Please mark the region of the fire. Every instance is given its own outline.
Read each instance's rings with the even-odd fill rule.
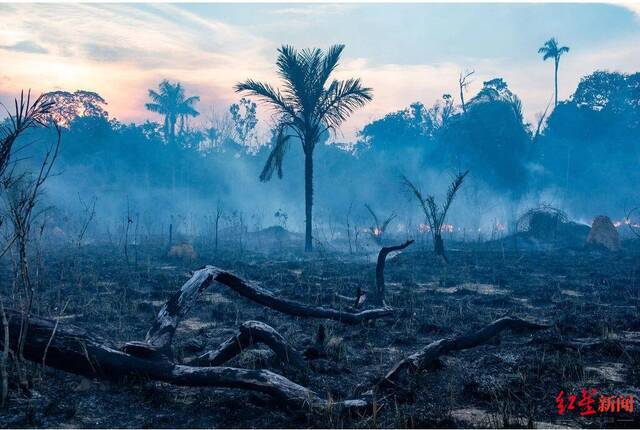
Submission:
[[[506,229],[506,225],[500,222],[501,221],[496,221],[495,226],[496,230],[501,231],[505,231]]]
[[[622,220],[620,220],[613,222],[614,227],[618,228],[622,226],[623,225],[625,225],[636,228],[640,228],[640,224],[634,223],[633,224],[629,218],[625,218]]]
[[[372,229],[372,232],[374,236],[378,237],[382,235],[382,230],[377,227],[376,227]]]
[[[418,231],[421,233],[425,233],[430,231],[431,229],[429,225],[427,224],[419,224],[418,227]]]
[[[451,233],[454,231],[454,226],[451,224],[443,224],[442,227],[442,231],[446,232]]]

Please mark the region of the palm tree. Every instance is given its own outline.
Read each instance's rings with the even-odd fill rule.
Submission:
[[[165,139],[172,144],[175,140],[175,129],[178,118],[180,118],[180,127],[179,132],[182,133],[184,129],[184,118],[190,116],[194,117],[200,114],[194,108],[195,103],[199,101],[199,96],[194,96],[186,98],[184,88],[180,83],[173,84],[167,80],[163,80],[159,85],[159,91],[149,89],[149,96],[152,102],[145,105],[148,110],[154,112],[158,113],[164,116],[164,129]]]
[[[347,119],[352,112],[363,106],[372,99],[372,90],[362,86],[359,79],[329,80],[331,74],[337,66],[345,45],[334,45],[325,52],[319,49],[304,49],[299,51],[290,46],[283,46],[278,49],[277,70],[284,83],[282,89],[277,89],[266,83],[248,80],[235,86],[236,92],[243,92],[249,95],[258,97],[273,108],[277,115],[277,130],[275,134],[275,143],[260,176],[260,181],[268,181],[276,170],[282,178],[282,160],[292,137],[297,137],[301,143],[305,160],[305,251],[312,251],[313,161],[313,151],[321,136],[328,132],[336,132],[341,123]]]
[[[569,52],[570,48],[566,46],[560,47],[558,45],[558,41],[554,38],[547,40],[541,48],[539,48],[538,53],[543,55],[543,62],[550,58],[554,58],[554,70],[555,98],[554,107],[557,107],[558,101],[558,70],[560,58],[563,54]]]
[[[469,172],[468,170],[457,174],[454,178],[448,189],[445,201],[441,207],[437,207],[434,195],[427,195],[425,198],[419,188],[405,176],[402,176],[402,181],[404,185],[417,199],[424,214],[425,218],[433,239],[435,254],[443,257],[446,263],[448,261],[445,252],[442,236],[442,230],[445,224],[446,217],[451,204]]]

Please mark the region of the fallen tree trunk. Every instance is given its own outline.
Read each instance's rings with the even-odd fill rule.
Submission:
[[[405,249],[415,241],[413,240],[408,240],[404,243],[396,246],[382,247],[378,255],[376,267],[376,288],[375,293],[373,296],[373,303],[377,306],[385,306],[385,287],[384,272],[386,260],[389,253]]]
[[[121,382],[125,380],[133,382],[148,380],[160,381],[179,386],[241,388],[265,393],[281,400],[290,406],[340,412],[351,409],[369,407],[369,402],[360,399],[337,402],[328,401],[319,397],[316,393],[291,381],[284,377],[268,370],[252,370],[227,367],[198,367],[175,364],[163,355],[152,356],[145,358],[117,350],[113,345],[78,327],[58,324],[57,329],[55,321],[31,316],[24,344],[24,358],[30,361],[64,371],[87,377]],[[9,345],[15,352],[20,329],[21,313],[14,310],[6,310],[7,325],[3,321],[2,334],[7,326],[10,339]],[[3,347],[6,341],[4,333],[0,341]]]
[[[387,306],[375,309],[369,309],[358,312],[350,312],[319,306],[312,306],[291,300],[279,298],[270,291],[253,282],[243,280],[231,273],[212,266],[207,266],[196,271],[190,281],[194,279],[198,280],[189,285],[185,284],[165,306],[168,310],[159,314],[154,325],[159,330],[165,330],[164,339],[171,337],[166,335],[171,329],[175,332],[174,315],[179,319],[182,314],[178,311],[170,311],[175,304],[189,304],[203,291],[209,286],[212,280],[217,282],[231,289],[242,296],[267,307],[288,315],[305,318],[320,318],[333,320],[348,324],[357,324],[370,320],[384,317],[394,314],[394,309]],[[152,334],[146,338],[154,338],[158,335]],[[166,319],[171,319],[166,323],[161,321]]]
[[[394,313],[394,309],[390,307],[385,307],[365,310],[358,312],[349,312],[323,307],[310,306],[291,300],[276,297],[273,293],[252,282],[245,281],[230,273],[231,272],[221,271],[212,266],[208,266],[204,270],[218,271],[214,278],[214,280],[232,289],[241,295],[251,300],[280,312],[293,316],[308,318],[314,318],[329,319],[349,324],[357,324],[365,321],[388,316]]]
[[[153,348],[155,348],[169,355],[171,342],[180,321],[190,310],[203,291],[207,289],[212,282],[216,275],[220,270],[209,266],[208,268],[197,270],[192,276],[177,292],[173,294],[160,310],[145,338],[145,342]]]
[[[529,322],[518,318],[508,317],[503,317],[474,332],[452,338],[446,338],[435,341],[429,344],[419,351],[407,357],[394,365],[392,369],[387,373],[379,384],[380,387],[385,388],[394,386],[396,381],[400,379],[402,375],[413,372],[417,372],[426,369],[437,360],[440,356],[450,352],[473,348],[485,343],[495,336],[506,330],[531,332],[549,328],[551,326]]]
[[[267,324],[257,321],[247,321],[242,324],[238,333],[220,345],[216,350],[210,351],[200,356],[190,364],[198,366],[219,366],[227,362],[238,355],[245,349],[249,348],[257,343],[264,343],[272,349],[281,361],[286,364],[290,364],[297,368],[306,368],[304,359],[302,355],[288,344],[288,343],[277,331]]]
[[[356,324],[369,320],[391,315],[395,311],[390,307],[385,307],[357,312],[351,312],[341,311],[329,308],[309,306],[292,300],[278,298],[271,292],[253,282],[245,281],[231,273],[213,266],[206,266],[194,272],[192,276],[177,292],[173,294],[160,310],[147,334],[144,342],[131,342],[125,346],[125,351],[138,354],[142,354],[145,348],[149,350],[148,354],[158,353],[171,356],[171,342],[179,323],[204,291],[215,281],[234,290],[242,296],[260,304],[289,315],[301,317],[330,319],[349,324]]]

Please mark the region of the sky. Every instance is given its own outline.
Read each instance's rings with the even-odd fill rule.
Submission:
[[[1,3],[0,8],[0,101],[5,103],[25,87],[37,92],[57,90],[75,91],[79,89],[95,91],[107,100],[110,115],[126,122],[160,119],[144,109],[148,90],[164,79],[183,82],[188,95],[199,95],[202,124],[215,112],[223,112],[240,97],[231,90],[235,83],[251,78],[278,84],[275,68],[276,48],[287,43],[299,48],[312,47],[326,48],[338,42],[346,45],[336,78],[360,77],[366,86],[373,88],[374,100],[344,123],[339,140],[353,141],[364,124],[418,101],[430,105],[447,92],[458,102],[457,82],[460,71],[476,70],[467,96],[473,95],[486,80],[501,76],[522,100],[526,118],[532,122],[553,97],[553,63],[543,62],[536,50],[551,36],[572,49],[560,61],[559,98],[569,97],[582,76],[599,69],[626,72],[640,71],[640,5],[636,4],[504,4],[363,4],[359,3],[273,4],[172,4],[168,3],[126,4],[23,4]],[[267,107],[259,107],[260,128],[264,134],[271,119]]]

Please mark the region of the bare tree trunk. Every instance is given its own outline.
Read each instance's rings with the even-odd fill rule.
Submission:
[[[434,234],[434,250],[436,255],[441,256],[446,259],[444,245],[441,233],[440,234],[439,232]]]
[[[383,247],[380,251],[378,255],[376,267],[376,290],[373,296],[373,303],[378,306],[386,306],[385,301],[385,289],[384,272],[386,260],[389,253],[404,249],[413,243],[413,240],[409,240],[400,245],[387,247]]]
[[[559,59],[557,58],[555,59],[554,72],[554,85],[555,89],[554,94],[555,95],[554,108],[557,107],[558,101],[558,73]]]
[[[312,217],[313,195],[313,149],[307,149],[305,152],[305,252],[313,252],[312,231]]]

